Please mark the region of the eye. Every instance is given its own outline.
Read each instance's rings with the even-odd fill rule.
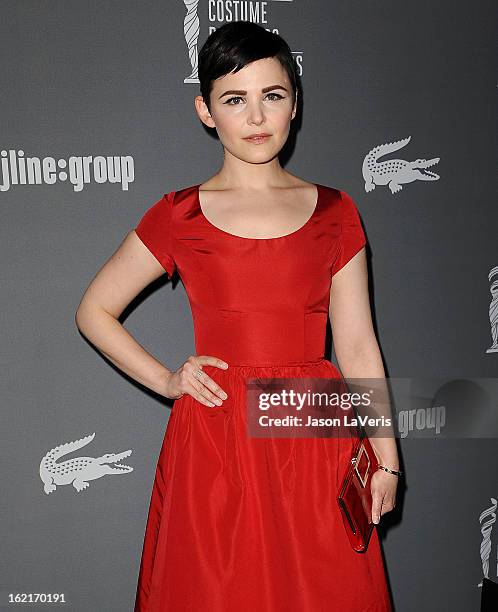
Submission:
[[[272,96],[276,96],[276,100],[283,99],[283,96],[277,93],[271,93],[271,92],[267,95]]]
[[[231,104],[229,103],[233,100],[243,99],[239,96],[234,97],[230,98],[225,102],[225,104],[232,105],[237,105],[235,104]]]

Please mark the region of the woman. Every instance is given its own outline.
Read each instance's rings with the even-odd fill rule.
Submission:
[[[251,22],[234,22],[218,28],[205,42],[199,56],[200,96],[195,97],[195,108],[203,124],[216,130],[225,150],[222,168],[205,183],[168,192],[149,209],[88,287],[77,313],[78,328],[119,368],[150,389],[175,400],[158,462],[147,523],[135,607],[135,611],[310,611],[327,610],[383,612],[391,610],[378,537],[375,528],[366,553],[358,554],[350,547],[336,500],[339,486],[351,456],[352,441],[345,438],[253,438],[246,433],[246,384],[249,378],[342,378],[338,369],[323,357],[326,324],[329,313],[338,362],[345,377],[384,377],[379,349],[373,331],[368,296],[365,239],[354,202],[344,191],[300,179],[281,168],[277,155],[286,142],[297,107],[297,75],[290,49],[282,38]],[[166,271],[170,277],[177,270],[185,285],[193,315],[196,350],[177,371],[170,371],[136,342],[117,320],[128,303],[146,286]],[[378,470],[372,480],[374,523],[394,506],[398,475]],[[396,472],[399,466],[394,439],[372,439],[379,462]]]

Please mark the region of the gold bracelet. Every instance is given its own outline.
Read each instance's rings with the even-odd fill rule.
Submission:
[[[381,469],[385,471],[394,475],[397,475],[398,477],[403,475],[403,473],[404,472],[400,471],[393,470],[382,465],[378,465],[378,469]]]

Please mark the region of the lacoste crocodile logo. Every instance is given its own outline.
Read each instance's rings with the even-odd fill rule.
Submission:
[[[71,484],[79,492],[88,487],[90,480],[95,480],[105,475],[114,474],[124,474],[133,471],[133,467],[118,463],[124,458],[132,454],[132,449],[123,452],[106,454],[96,458],[88,457],[77,457],[58,463],[57,459],[83,447],[90,443],[95,438],[95,432],[81,439],[58,446],[48,451],[41,461],[40,466],[40,476],[44,486],[46,495],[56,490],[56,486]]]
[[[402,189],[402,185],[413,182],[417,180],[426,181],[434,181],[440,179],[439,175],[426,169],[440,162],[440,158],[424,159],[417,159],[413,161],[407,161],[400,159],[392,159],[381,162],[377,161],[379,157],[392,153],[406,146],[411,141],[411,136],[404,139],[391,143],[380,145],[374,148],[368,153],[364,159],[362,169],[363,177],[365,181],[365,190],[367,193],[374,190],[376,185],[388,185],[392,194],[396,193]]]

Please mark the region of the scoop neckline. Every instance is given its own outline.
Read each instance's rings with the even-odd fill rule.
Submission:
[[[287,234],[281,236],[261,238],[255,237],[246,237],[234,234],[216,226],[207,218],[202,209],[200,201],[200,183],[194,186],[196,204],[201,217],[204,222],[215,230],[232,238],[237,240],[259,242],[267,242],[280,240],[292,237],[300,233],[309,227],[317,214],[321,201],[321,191],[319,183],[311,182],[317,188],[317,193],[315,205],[310,217],[306,220],[304,224],[295,230]]]

